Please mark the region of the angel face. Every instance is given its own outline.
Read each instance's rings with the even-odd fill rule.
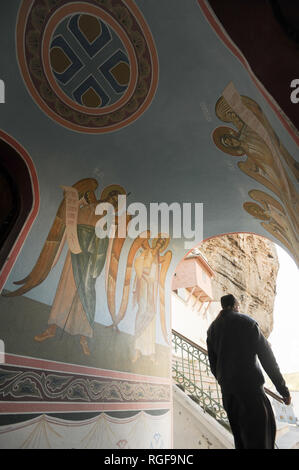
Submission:
[[[232,148],[236,148],[240,147],[240,143],[238,139],[235,136],[226,134],[221,137],[221,141],[225,147]]]
[[[164,238],[158,238],[157,242],[156,243],[155,247],[158,251],[162,251],[164,247],[166,244],[166,239]]]
[[[118,207],[118,200],[119,192],[114,190],[110,192],[109,193],[107,198],[107,202],[113,205],[116,210]]]
[[[96,197],[94,191],[87,191],[84,195],[84,197],[87,203],[90,204],[95,203],[97,202]]]

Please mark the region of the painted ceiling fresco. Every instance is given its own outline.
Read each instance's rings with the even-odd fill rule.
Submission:
[[[207,0],[91,0],[79,1],[45,0],[13,0],[0,6],[1,62],[0,77],[5,85],[5,103],[0,105],[0,138],[26,165],[32,188],[31,208],[0,273],[0,283],[2,289],[0,321],[8,362],[1,367],[0,396],[3,415],[29,413],[33,419],[29,425],[39,429],[41,413],[62,413],[118,411],[125,412],[151,410],[160,414],[146,442],[152,443],[155,435],[169,444],[171,435],[158,433],[170,428],[171,390],[171,324],[170,297],[172,277],[179,262],[187,252],[184,237],[176,238],[173,233],[184,221],[175,221],[171,230],[152,233],[146,228],[132,239],[120,235],[122,223],[126,229],[132,221],[132,212],[119,206],[118,196],[127,196],[127,205],[141,203],[149,209],[151,203],[203,204],[203,239],[229,232],[254,232],[277,242],[299,263],[298,218],[298,135],[254,74],[246,60],[221,26]],[[117,214],[114,227],[117,238],[99,238],[95,232],[101,218],[95,209],[100,202],[112,204]],[[21,432],[17,440],[28,442]],[[5,442],[10,441],[4,429]]]
[[[89,2],[81,3],[55,2],[52,6],[46,1],[39,2],[24,2],[19,14],[20,20],[17,27],[18,57],[24,78],[31,94],[41,108],[54,120],[70,129],[90,133],[98,133],[116,130],[134,121],[145,111],[152,101],[157,86],[158,76],[158,67],[157,54],[150,31],[134,2]],[[41,51],[40,47],[41,41],[43,45]]]

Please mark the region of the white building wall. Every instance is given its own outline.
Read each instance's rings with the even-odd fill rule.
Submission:
[[[173,445],[174,449],[233,449],[234,447],[232,434],[207,413],[204,412],[200,406],[195,403],[182,391],[174,385],[173,388],[173,428],[174,432],[173,441]]]
[[[219,302],[213,302],[204,314],[207,304],[204,305],[198,313],[200,305],[198,301],[194,309],[193,306],[195,299],[193,296],[187,304],[182,297],[188,298],[184,294],[183,289],[179,289],[179,296],[175,293],[172,294],[172,328],[194,342],[205,348],[206,348],[206,333],[209,326],[221,309]]]

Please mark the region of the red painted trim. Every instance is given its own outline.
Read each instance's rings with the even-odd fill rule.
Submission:
[[[43,370],[68,373],[116,379],[137,382],[170,385],[172,381],[168,378],[149,376],[131,373],[89,367],[53,361],[10,354],[5,354],[5,365],[27,367],[31,369],[39,369]]]
[[[298,146],[299,144],[299,136],[293,129],[287,120],[282,114],[282,111],[269,93],[255,75],[246,59],[242,53],[237,47],[226,32],[222,26],[214,13],[208,5],[206,0],[198,0],[198,2],[206,19],[210,25],[214,30],[218,36],[231,52],[236,56],[247,71],[250,77],[255,85],[259,91],[263,96],[270,106],[284,127],[293,139]]]
[[[159,403],[50,403],[18,402],[6,402],[0,401],[0,414],[47,413],[57,413],[86,412],[120,411],[138,411],[160,409],[169,409],[173,405],[169,402]]]
[[[0,293],[18,256],[36,217],[38,213],[40,202],[38,178],[32,159],[24,148],[12,137],[0,129],[0,138],[11,146],[25,162],[30,175],[33,197],[33,206],[19,235],[13,246],[9,255],[5,263],[4,264],[0,274]]]

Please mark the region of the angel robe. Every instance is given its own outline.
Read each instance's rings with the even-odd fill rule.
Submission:
[[[58,326],[71,335],[80,335],[92,338],[96,304],[96,295],[95,284],[104,267],[105,263],[109,240],[108,238],[99,239],[95,233],[95,227],[90,225],[81,224],[77,226],[78,239],[82,253],[75,254],[68,251],[48,322],[49,325],[54,324]]]
[[[149,356],[155,354],[156,332],[157,295],[158,295],[159,262],[158,254],[154,255],[150,266],[145,266],[144,253],[135,261],[139,265],[139,269],[134,268],[140,272],[136,276],[136,284],[133,301],[135,305],[138,304],[138,309],[135,324],[135,349],[139,350],[141,354]]]

